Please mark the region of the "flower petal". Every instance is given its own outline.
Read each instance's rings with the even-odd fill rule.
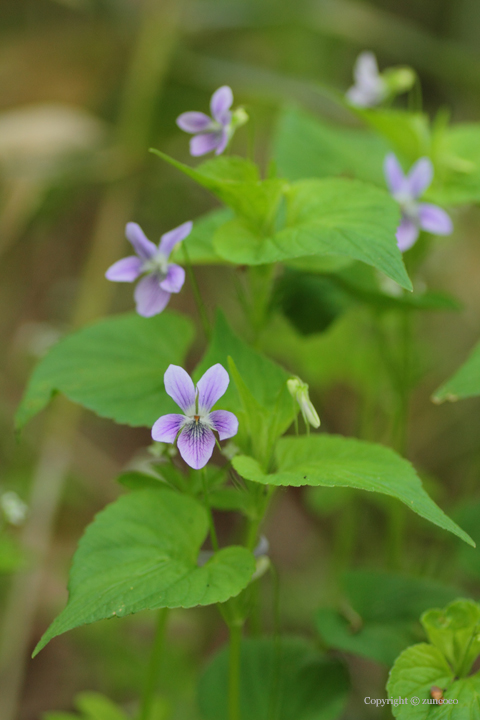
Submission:
[[[377,93],[372,93],[368,88],[367,90],[357,85],[354,85],[347,90],[346,95],[347,100],[353,105],[357,107],[370,107],[376,105],[378,102]]]
[[[196,422],[193,419],[189,424],[185,426],[178,439],[177,444],[178,449],[182,457],[189,466],[195,469],[200,469],[204,467],[212,456],[215,445],[215,437],[212,430],[208,426],[201,422]]]
[[[185,239],[191,232],[193,225],[192,221],[188,221],[168,232],[162,235],[159,245],[159,250],[164,256],[168,258],[172,251],[175,245]]]
[[[407,178],[407,183],[410,194],[417,199],[432,182],[434,172],[432,163],[428,157],[422,157],[413,166],[410,171]]]
[[[166,414],[168,415],[161,416],[155,423],[152,428],[151,435],[154,440],[167,443],[173,443],[177,435],[186,419],[184,415],[176,414]]]
[[[138,278],[141,273],[142,265],[142,260],[136,256],[129,256],[118,261],[108,268],[105,274],[105,276],[108,280],[118,282],[132,282]]]
[[[230,113],[228,112],[233,102],[233,92],[229,86],[222,86],[214,92],[211,98],[210,107],[213,118],[222,125],[230,122]]]
[[[148,240],[143,231],[137,223],[129,222],[126,226],[125,234],[127,239],[129,240],[138,256],[143,260],[147,260],[153,257],[157,253],[157,248],[155,244],[149,240]]]
[[[195,408],[195,388],[192,380],[187,372],[179,366],[171,364],[167,369],[164,376],[165,389],[167,393],[186,414],[191,414]]]
[[[226,148],[229,140],[229,133],[227,128],[224,128],[222,131],[219,143],[215,151],[215,154],[218,155],[222,154]]]
[[[413,246],[417,239],[419,234],[419,229],[413,221],[404,217],[401,221],[396,233],[397,245],[401,252],[404,252]]]
[[[384,172],[387,184],[391,193],[394,194],[401,192],[405,184],[405,176],[401,167],[394,153],[390,153],[385,157],[384,166]]]
[[[361,86],[370,86],[376,84],[379,78],[379,74],[378,65],[374,53],[370,51],[362,51],[356,59],[353,72],[356,83]]]
[[[214,430],[218,432],[220,441],[222,440],[230,438],[237,434],[238,430],[238,418],[231,412],[223,410],[217,410],[210,413],[209,418]]]
[[[211,118],[204,113],[193,111],[182,113],[176,120],[177,126],[184,131],[190,133],[195,133],[202,132],[210,128],[212,124]]]
[[[195,157],[203,155],[215,149],[220,143],[222,139],[222,135],[221,132],[215,131],[194,136],[190,141],[190,154]]]
[[[199,410],[201,413],[210,411],[219,398],[223,396],[227,389],[229,382],[229,376],[227,372],[221,364],[218,363],[208,369],[200,379],[197,384]]]
[[[178,293],[182,288],[185,281],[185,269],[176,264],[169,264],[166,278],[160,283],[161,288],[170,293]]]
[[[135,289],[134,296],[136,303],[136,309],[138,314],[144,317],[151,317],[162,312],[168,303],[170,298],[170,293],[160,287],[160,280],[158,275],[154,274],[150,274],[140,280]]]
[[[419,206],[419,219],[421,228],[431,233],[438,235],[448,235],[452,233],[453,229],[453,224],[451,219],[447,213],[442,209],[435,205],[427,203],[421,203]]]

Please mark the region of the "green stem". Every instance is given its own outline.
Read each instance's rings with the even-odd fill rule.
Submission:
[[[163,608],[158,611],[156,629],[147,673],[147,677],[140,709],[139,720],[149,720],[159,675],[163,658],[163,654],[165,642],[165,632],[168,613],[168,608]]]
[[[185,259],[186,270],[191,284],[194,297],[197,308],[207,340],[210,340],[211,336],[211,328],[206,309],[202,299],[198,284],[193,269],[185,242],[182,242],[183,252]]]
[[[229,651],[229,668],[228,691],[228,720],[241,720],[240,699],[240,681],[242,625],[238,623],[232,623],[229,627],[230,636]]]
[[[219,547],[218,540],[214,523],[213,516],[210,505],[208,497],[208,492],[206,480],[206,472],[204,467],[202,470],[202,485],[204,498],[204,502],[207,513],[210,533],[211,543],[214,550],[218,551]]]

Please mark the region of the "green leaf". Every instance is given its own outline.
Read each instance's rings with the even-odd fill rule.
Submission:
[[[238,157],[221,157],[206,161],[194,169],[171,158],[167,155],[152,148],[152,152],[185,174],[210,191],[233,210],[238,215],[244,219],[248,226],[261,232],[272,223],[286,185],[285,181],[275,178],[261,181],[257,166],[248,160]]]
[[[246,587],[255,569],[254,557],[246,548],[233,546],[221,549],[202,567],[197,567],[197,558],[208,531],[208,521],[205,509],[192,498],[166,490],[144,489],[121,497],[98,514],[81,539],[70,571],[68,604],[43,636],[34,652],[34,656],[54,637],[76,627],[103,619],[122,616],[148,609],[187,607],[224,602]]]
[[[284,437],[278,442],[276,452],[277,472],[266,475],[252,457],[236,456],[231,463],[242,477],[256,482],[280,486],[300,486],[304,485],[350,487],[373,492],[377,492],[397,498],[413,511],[438,526],[456,535],[473,546],[473,540],[436,505],[426,493],[419,478],[411,464],[387,447],[350,438],[320,434],[307,437]]]
[[[56,712],[49,712],[43,715],[43,720],[128,720],[128,716],[115,704],[105,696],[99,693],[93,692],[83,692],[76,696],[75,701],[75,706],[81,714],[81,716],[72,713]]]
[[[181,364],[193,337],[193,326],[188,318],[170,311],[148,319],[134,314],[119,315],[99,321],[60,340],[40,362],[34,370],[16,415],[16,427],[20,429],[48,404],[54,394],[59,392],[101,416],[134,426],[151,426],[161,414],[176,411],[176,405],[165,392],[163,375],[170,363]]]
[[[185,265],[185,255],[182,245],[187,248],[188,256],[190,261],[193,265],[208,264],[215,264],[226,263],[223,259],[218,256],[213,247],[213,238],[216,231],[219,227],[233,218],[233,213],[228,209],[213,210],[195,221],[192,230],[186,239],[174,249],[171,257],[173,262]]]
[[[407,698],[408,702],[397,706],[391,706],[393,715],[403,720],[424,720],[430,717],[442,717],[440,706],[423,704],[422,700],[431,699],[431,687],[436,686],[443,689],[452,683],[454,677],[452,671],[442,653],[436,648],[426,643],[422,643],[409,648],[400,655],[390,673],[387,689],[390,698]],[[417,698],[421,701],[417,705],[410,702],[411,698]],[[458,720],[472,716],[457,715]]]
[[[309,256],[333,255],[359,260],[375,267],[407,289],[412,287],[404,266],[402,256],[397,246],[395,235],[400,217],[398,205],[386,191],[358,181],[336,178],[330,179],[301,181],[292,185],[286,194],[287,208],[285,227],[268,237],[255,233],[244,223],[239,220],[234,220],[220,227],[215,234],[214,246],[219,255],[238,264],[264,264]]]
[[[323,608],[317,612],[315,619],[317,629],[323,641],[328,647],[361,656],[390,667],[398,656],[413,640],[411,632],[405,625],[374,622],[368,623],[356,632],[352,631],[352,627],[347,619],[333,609]]]
[[[370,131],[330,124],[318,117],[313,117],[300,110],[288,109],[282,113],[274,142],[274,154],[280,174],[292,181],[308,178],[322,178],[332,176],[350,176],[357,179],[373,183],[381,187],[385,187],[383,168],[384,158],[391,148],[381,136]]]
[[[163,479],[156,475],[144,473],[137,471],[128,471],[121,474],[117,479],[118,482],[125,487],[131,490],[140,490],[149,488],[154,489],[164,486]]]
[[[430,578],[411,576],[401,574],[370,570],[356,570],[345,573],[342,582],[347,596],[354,609],[366,621],[394,622],[400,620],[414,620],[418,622],[419,616],[434,605],[443,606],[458,597],[458,589],[443,584]]]
[[[109,699],[100,693],[92,692],[83,692],[76,696],[75,701],[76,707],[83,713],[85,720],[128,720],[128,716]]]
[[[196,381],[213,364],[220,363],[226,368],[232,369],[228,357],[232,359],[238,375],[237,381],[241,389],[237,387],[234,377],[232,375],[229,387],[221,402],[222,408],[233,412],[241,417],[239,435],[235,437],[235,443],[243,447],[249,443],[243,434],[248,420],[246,416],[245,395],[250,395],[262,418],[270,418],[276,433],[281,434],[288,428],[295,416],[291,398],[286,387],[286,382],[290,376],[285,370],[263,355],[257,352],[233,333],[222,312],[218,311],[210,344],[205,355],[194,374]],[[241,391],[246,389],[246,393],[241,396]]]
[[[433,184],[426,194],[431,201],[443,204],[460,204],[476,202],[480,201],[480,124],[476,123],[457,124],[445,129],[441,136],[435,156],[435,175]]]
[[[443,610],[435,609],[429,610],[423,614],[421,621],[431,643],[441,651],[452,667],[456,675],[462,677],[466,676],[470,670],[473,663],[480,653],[480,606],[472,601],[464,600],[457,600],[449,605]]]
[[[458,591],[427,578],[411,577],[397,574],[374,571],[357,570],[346,573],[341,580],[348,605],[342,604],[343,611],[321,608],[316,615],[316,626],[324,642],[330,647],[362,656],[390,667],[401,652],[410,645],[422,638],[423,634],[418,620],[418,616],[433,605],[443,605],[458,597]]]
[[[241,650],[240,703],[241,717],[250,720],[268,720],[273,717],[283,720],[333,720],[341,714],[346,703],[349,686],[348,675],[343,665],[337,660],[331,659],[315,650],[311,644],[301,638],[285,637],[277,647],[273,641],[265,638],[243,640]],[[206,670],[199,683],[199,704],[203,720],[224,720],[228,715],[228,651],[224,647],[214,658]]]
[[[354,111],[373,129],[383,136],[393,148],[395,152],[406,159],[412,165],[419,157],[430,154],[431,148],[431,139],[428,116],[423,113],[414,113],[400,110],[384,109],[358,109]]]
[[[434,402],[440,402],[447,400],[451,401],[480,395],[480,342],[474,348],[467,360],[453,376],[437,390],[433,397]]]

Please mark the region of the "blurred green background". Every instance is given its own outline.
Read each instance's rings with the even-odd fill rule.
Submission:
[[[480,120],[480,4],[475,0],[375,0],[236,0],[0,0],[0,464],[0,492],[15,490],[31,507],[25,528],[10,531],[27,546],[26,573],[0,575],[0,720],[36,720],[47,710],[71,710],[76,692],[97,689],[129,707],[141,688],[153,623],[147,614],[86,627],[56,639],[33,661],[26,660],[44,629],[65,602],[68,566],[76,543],[95,513],[120,492],[114,478],[129,462],[145,459],[150,432],[119,427],[85,412],[78,413],[61,401],[31,424],[19,440],[13,436],[13,415],[33,365],[64,332],[107,313],[132,309],[131,286],[109,284],[103,277],[106,267],[125,253],[124,224],[130,220],[138,221],[154,241],[165,231],[214,207],[212,197],[146,151],[152,145],[188,163],[188,137],[175,126],[175,117],[185,110],[207,110],[211,93],[223,83],[232,86],[236,103],[246,106],[252,121],[234,140],[233,153],[251,152],[265,167],[269,161],[278,113],[284,106],[297,105],[335,122],[352,122],[325,88],[344,92],[352,82],[352,66],[360,50],[373,49],[381,67],[408,63],[420,73],[425,109],[450,108],[453,121]],[[461,362],[480,335],[480,213],[473,208],[454,215],[455,237],[437,241],[423,273],[431,288],[449,291],[464,304],[461,313],[433,313],[419,319],[421,382],[413,399],[408,454],[424,474],[429,491],[450,515],[462,500],[476,498],[480,460],[478,401],[434,406],[428,397]],[[312,634],[312,614],[320,604],[333,601],[332,564],[341,562],[350,518],[316,512],[300,489],[279,494],[265,531],[281,578],[281,613],[283,629]],[[293,331],[275,314],[263,348],[309,382],[325,429],[348,435],[357,433],[359,408],[358,378],[372,370],[368,353],[358,349],[358,367],[349,367],[355,382],[332,371],[337,353],[349,354],[349,325],[359,327],[358,319],[337,321],[319,336],[291,341]],[[173,613],[169,629],[169,660],[162,683],[171,718],[195,719],[194,685],[197,669],[227,638],[213,608]],[[449,539],[409,518],[417,529],[417,549],[407,557],[403,569],[461,583],[475,595],[475,589],[447,558],[455,551]],[[382,566],[383,517],[377,506],[364,502],[355,519],[354,565]],[[355,692],[347,717],[358,718],[376,712],[363,705],[364,694],[379,697],[386,672],[370,662],[350,660]],[[237,318],[230,272],[204,266],[196,272],[209,310],[218,302]],[[190,288],[172,298],[171,307],[196,315]],[[272,628],[271,587],[266,580],[262,598],[263,623]],[[190,369],[204,350],[200,334],[189,358]],[[227,534],[231,517],[217,518]]]

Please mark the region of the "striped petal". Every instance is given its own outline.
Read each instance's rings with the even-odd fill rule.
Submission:
[[[168,394],[186,414],[192,414],[195,407],[195,388],[192,380],[186,371],[179,366],[171,364],[167,369],[164,376],[165,389]]]
[[[182,457],[189,466],[195,469],[201,469],[206,465],[212,456],[215,445],[215,437],[212,430],[206,424],[199,421],[191,420],[183,429],[178,439],[177,444],[178,449]]]
[[[151,434],[153,439],[156,441],[168,443],[173,443],[177,435],[186,419],[185,416],[178,414],[168,414],[159,418],[155,423],[152,428]]]
[[[218,363],[208,369],[200,379],[197,384],[198,397],[199,403],[199,410],[201,414],[207,413],[224,394],[226,392],[229,382],[229,376],[227,372],[220,363]]]
[[[216,410],[209,414],[209,420],[214,430],[218,431],[219,439],[222,440],[230,438],[237,434],[238,430],[238,418],[231,412],[223,410]]]

